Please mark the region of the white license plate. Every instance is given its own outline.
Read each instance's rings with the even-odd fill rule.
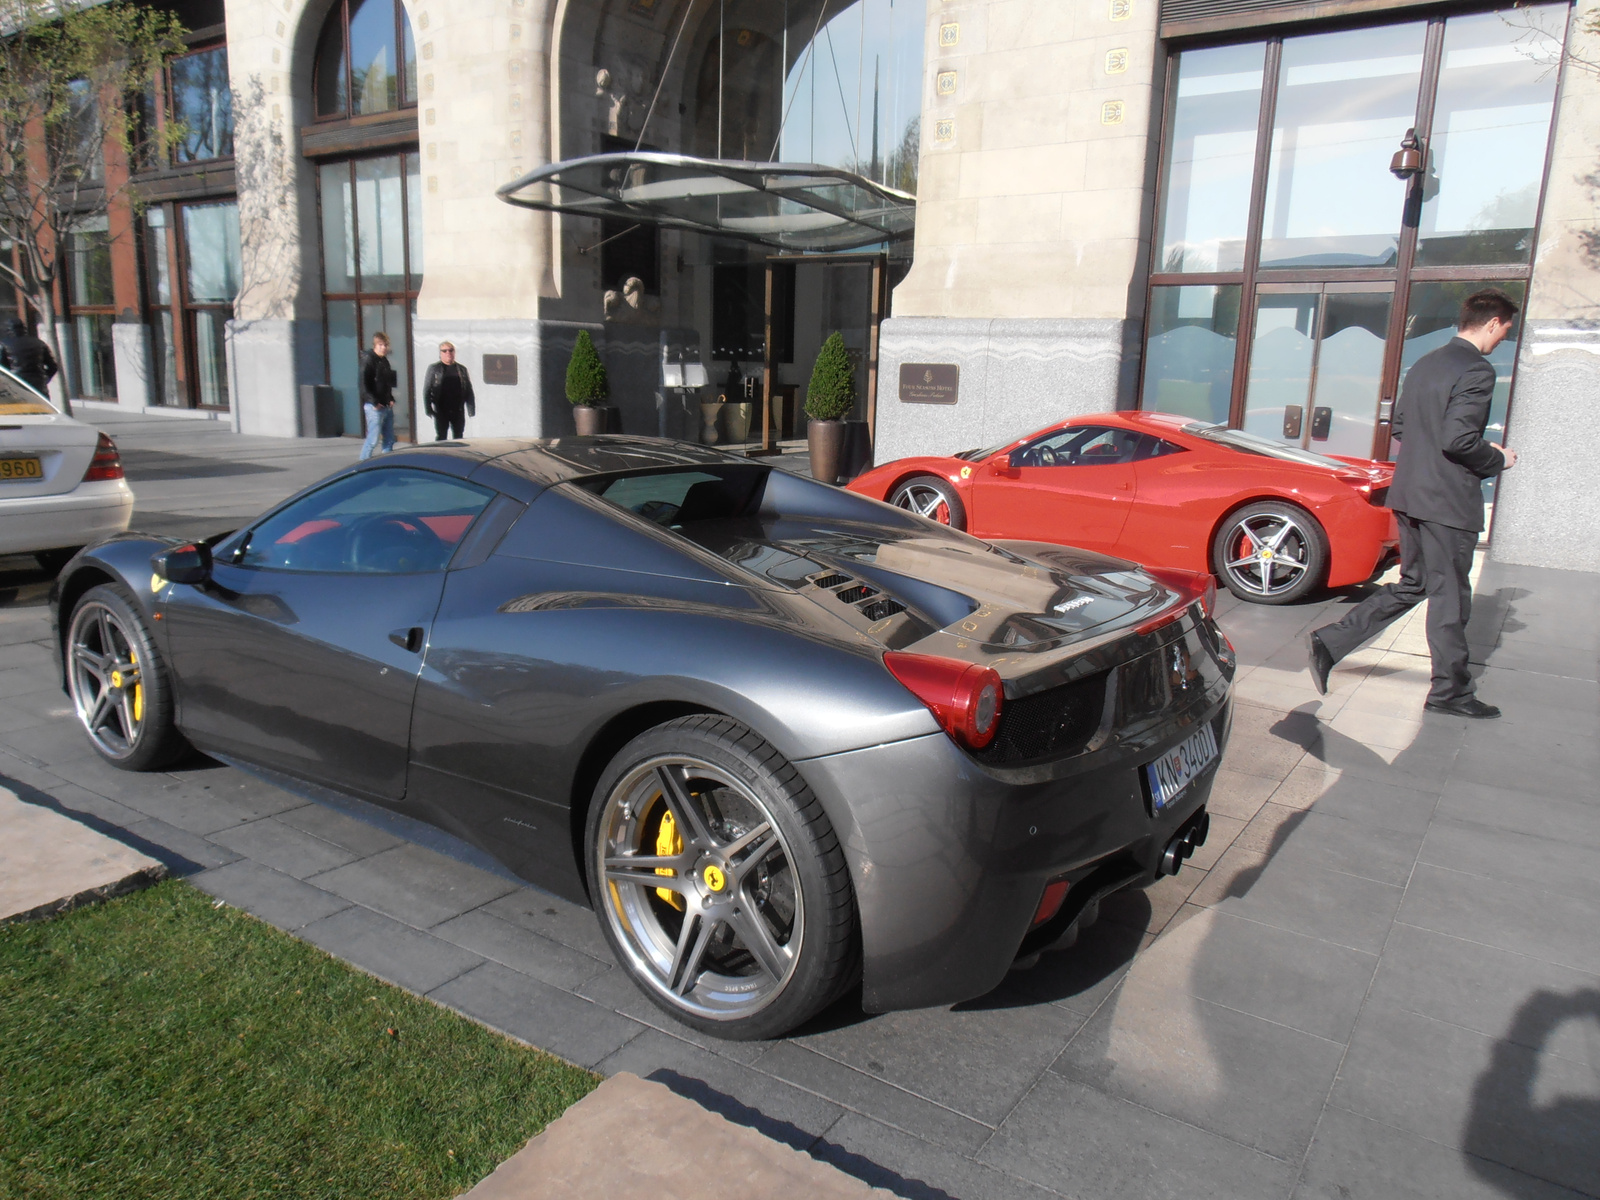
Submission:
[[[1158,813],[1173,803],[1193,779],[1205,769],[1218,755],[1219,751],[1212,726],[1208,722],[1199,731],[1154,762],[1145,765],[1145,769],[1151,792],[1153,810]]]

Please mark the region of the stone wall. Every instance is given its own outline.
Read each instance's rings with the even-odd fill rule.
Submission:
[[[1497,561],[1600,572],[1600,473],[1589,436],[1600,420],[1600,220],[1596,216],[1600,181],[1600,36],[1586,28],[1600,16],[1600,0],[1580,0],[1574,10],[1561,77],[1552,159],[1505,441],[1519,452],[1520,462],[1499,482],[1490,553]]]

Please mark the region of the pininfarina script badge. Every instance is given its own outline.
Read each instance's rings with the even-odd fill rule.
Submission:
[[[1053,611],[1059,614],[1067,613],[1092,603],[1093,598],[1089,596],[1082,596],[1053,606]]]

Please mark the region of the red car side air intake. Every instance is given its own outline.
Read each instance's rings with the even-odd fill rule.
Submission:
[[[884,663],[893,675],[928,707],[948,734],[961,744],[973,750],[982,749],[991,742],[998,728],[1003,702],[1003,685],[998,673],[991,668],[941,657],[889,651],[884,656]]]

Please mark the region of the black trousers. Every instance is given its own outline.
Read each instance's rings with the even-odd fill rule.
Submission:
[[[1353,608],[1341,621],[1315,631],[1336,663],[1424,599],[1428,600],[1426,635],[1432,662],[1432,685],[1428,699],[1435,702],[1457,701],[1473,695],[1466,630],[1471,610],[1470,569],[1479,534],[1413,518],[1397,511],[1401,556],[1401,579],[1382,588]]]
[[[433,418],[436,432],[436,441],[443,441],[449,438],[459,439],[463,436],[465,417],[464,405],[445,408],[435,407]]]

